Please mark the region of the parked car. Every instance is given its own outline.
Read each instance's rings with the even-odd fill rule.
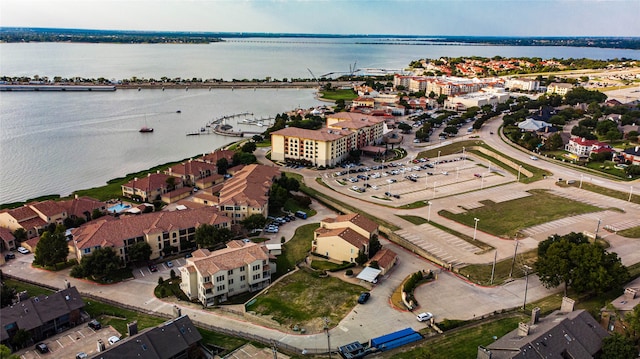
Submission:
[[[157,272],[157,270],[158,270],[156,265],[154,264],[149,264],[148,267],[151,273],[152,272]]]
[[[112,336],[108,338],[108,340],[109,344],[113,345],[114,344],[119,341],[120,341],[120,338],[117,336]]]
[[[31,253],[25,248],[21,246],[17,248],[17,251],[23,254],[27,254]]]
[[[297,211],[295,214],[295,216],[302,219],[306,219],[307,218],[307,214],[305,212],[301,211]]]
[[[185,260],[187,258],[191,258],[192,256],[192,254],[191,253],[187,253],[185,256]]]
[[[49,352],[49,350],[48,346],[44,343],[37,343],[35,347],[40,353],[44,354]]]
[[[417,315],[417,320],[421,322],[427,321],[434,317],[433,316],[432,313],[428,312],[424,312]]]
[[[15,254],[13,253],[9,253],[5,254],[5,261],[7,261],[11,259],[15,259]]]
[[[98,321],[94,319],[88,323],[88,327],[92,329],[97,330],[101,329],[101,323]]]
[[[166,261],[166,265],[168,268],[172,268],[174,266],[172,262],[173,261],[168,261],[167,263]]]
[[[361,293],[358,299],[358,303],[360,304],[364,304],[368,301],[370,297],[370,293],[368,292],[365,292]]]
[[[79,352],[78,354],[77,352],[76,359],[84,359],[88,358],[88,355],[84,352]]]

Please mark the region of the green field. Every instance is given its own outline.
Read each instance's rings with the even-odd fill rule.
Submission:
[[[311,243],[313,239],[315,229],[319,228],[319,223],[310,223],[298,227],[293,237],[286,243],[282,246],[282,255],[277,257],[277,271],[276,276],[279,277],[294,269],[296,264],[304,260],[311,250]]]
[[[471,227],[475,225],[474,218],[479,218],[478,230],[504,238],[517,238],[521,229],[563,218],[602,210],[601,208],[553,195],[543,190],[531,190],[531,196],[499,203],[489,201],[482,201],[482,207],[472,209],[460,214],[456,214],[443,210],[439,212],[440,215]]]

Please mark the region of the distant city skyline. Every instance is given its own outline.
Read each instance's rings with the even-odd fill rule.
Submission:
[[[640,0],[418,0],[159,0],[1,0],[0,5],[0,27],[41,27],[116,30],[290,33],[337,34],[457,35],[470,36],[615,36],[640,37]]]

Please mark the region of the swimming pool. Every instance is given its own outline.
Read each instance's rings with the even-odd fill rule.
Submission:
[[[108,208],[108,212],[111,213],[119,213],[126,210],[131,208],[131,205],[127,204],[120,203],[118,204]]]

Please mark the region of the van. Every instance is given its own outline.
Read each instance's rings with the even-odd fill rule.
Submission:
[[[295,211],[295,216],[302,219],[307,219],[307,213],[306,213],[302,211],[297,211],[296,213]]]

